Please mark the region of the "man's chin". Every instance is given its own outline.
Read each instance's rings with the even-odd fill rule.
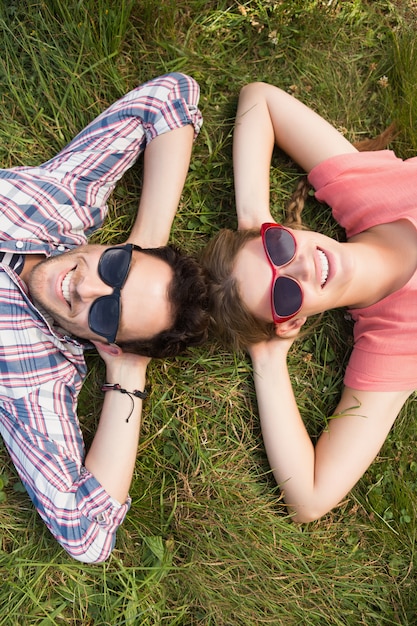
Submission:
[[[89,340],[83,338],[66,324],[64,320],[59,316],[56,315],[49,307],[45,307],[43,302],[36,298],[32,298],[34,305],[46,320],[51,329],[57,332],[62,335],[68,335],[73,337],[81,343]]]

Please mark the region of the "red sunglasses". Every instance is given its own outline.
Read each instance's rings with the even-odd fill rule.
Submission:
[[[297,315],[301,308],[303,303],[303,291],[299,282],[293,278],[279,275],[278,268],[288,265],[295,257],[297,245],[293,235],[287,228],[275,223],[263,223],[260,232],[265,252],[273,273],[271,288],[271,309],[274,322],[278,323],[286,321]]]

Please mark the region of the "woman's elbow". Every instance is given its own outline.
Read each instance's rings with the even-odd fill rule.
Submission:
[[[330,509],[322,508],[312,505],[311,506],[305,505],[302,506],[300,505],[295,506],[287,505],[288,511],[290,512],[292,521],[297,524],[305,524],[313,522],[318,520],[328,513]]]
[[[257,82],[252,82],[245,85],[240,89],[239,95],[239,99],[243,99],[251,96],[257,93],[258,94],[264,92],[265,89],[268,88],[268,84],[260,81],[255,81]]]

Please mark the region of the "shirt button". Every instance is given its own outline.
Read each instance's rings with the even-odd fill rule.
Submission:
[[[62,245],[57,246],[57,250],[61,252],[64,252],[66,248],[65,247],[65,246],[61,244]]]
[[[104,524],[106,520],[105,521],[105,517],[104,513],[99,513],[96,517],[96,522],[99,524]]]
[[[18,249],[22,249],[24,245],[25,244],[21,241],[16,241],[15,243],[15,247]]]

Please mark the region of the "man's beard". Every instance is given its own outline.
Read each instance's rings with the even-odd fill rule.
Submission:
[[[45,287],[48,285],[48,280],[50,269],[62,262],[63,256],[67,259],[77,252],[73,250],[60,255],[48,258],[41,261],[32,268],[27,282],[30,296],[35,305],[45,317],[50,325],[58,328],[68,333],[81,337],[86,333],[86,329],[80,327],[59,312],[62,310],[62,305],[56,305],[48,297]]]

